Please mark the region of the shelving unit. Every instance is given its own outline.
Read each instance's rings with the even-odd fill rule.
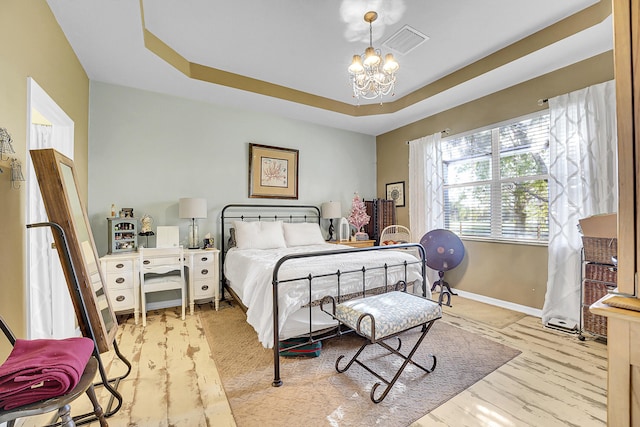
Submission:
[[[107,218],[108,224],[108,254],[113,254],[125,252],[129,252],[137,250],[138,222],[136,218]]]

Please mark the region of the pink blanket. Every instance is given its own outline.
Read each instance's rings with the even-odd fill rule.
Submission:
[[[90,338],[78,337],[58,340],[47,339],[33,340],[16,340],[15,346],[7,359],[0,367],[0,408],[8,410],[16,407],[65,394],[76,386],[94,349],[94,343]]]

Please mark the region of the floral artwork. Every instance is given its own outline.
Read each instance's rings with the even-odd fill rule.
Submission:
[[[261,145],[251,143],[249,146],[249,198],[298,199],[298,150],[286,148]]]
[[[362,227],[368,224],[370,220],[370,216],[366,212],[366,207],[364,201],[361,200],[357,192],[356,192],[353,199],[352,203],[352,207],[348,219],[349,223],[355,227],[358,232],[362,232]]]
[[[280,159],[265,157],[261,157],[261,185],[267,187],[282,187],[286,188],[288,185],[288,161],[285,159]]]

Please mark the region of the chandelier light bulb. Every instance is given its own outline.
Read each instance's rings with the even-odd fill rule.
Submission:
[[[349,73],[354,74],[360,74],[364,72],[364,69],[360,55],[354,55],[353,58],[352,63],[349,67],[348,69]]]
[[[390,53],[385,56],[385,60],[383,68],[384,72],[390,74],[390,73],[394,73],[399,69],[399,65],[395,60],[392,54]]]
[[[374,48],[370,46],[365,51],[365,56],[364,63],[365,67],[375,67],[381,62],[381,58],[380,57],[376,52]]]

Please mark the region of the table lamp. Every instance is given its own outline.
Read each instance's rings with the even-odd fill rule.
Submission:
[[[185,219],[191,219],[192,221],[189,230],[189,249],[198,249],[199,247],[198,227],[195,221],[198,218],[207,218],[207,203],[205,198],[179,198],[179,217]]]
[[[342,216],[341,209],[341,203],[337,202],[329,201],[331,202],[326,202],[321,205],[321,214],[323,219],[329,219],[330,223],[329,230],[328,228],[329,236],[328,241],[332,241],[335,240],[333,236],[334,231],[333,220],[335,218],[339,218]]]

